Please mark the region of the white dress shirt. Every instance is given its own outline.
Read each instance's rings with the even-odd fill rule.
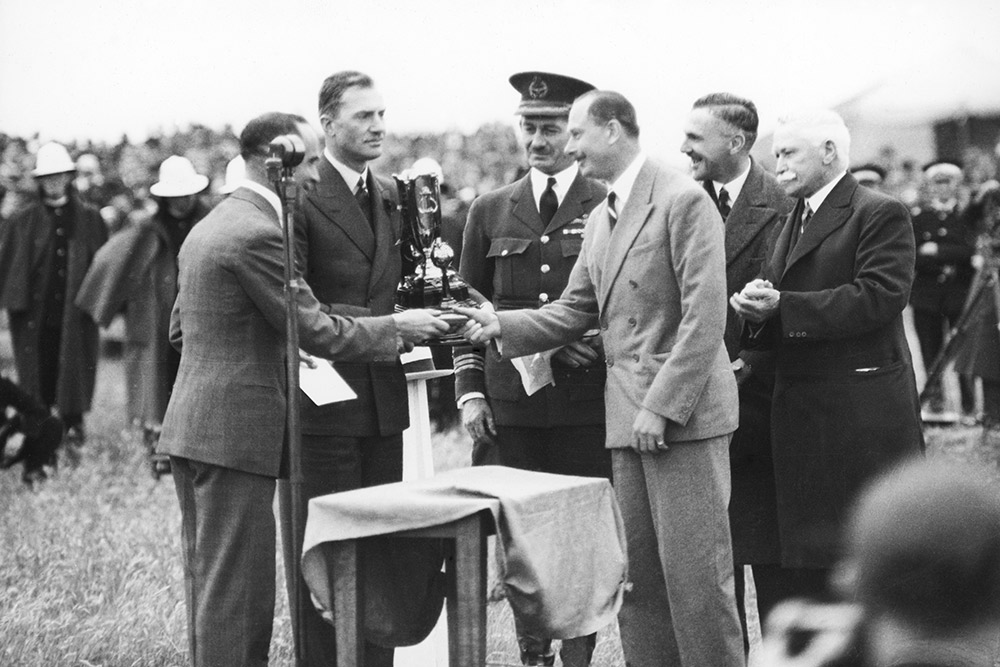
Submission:
[[[548,186],[548,179],[551,177],[557,179],[553,189],[557,197],[558,204],[560,205],[577,175],[579,168],[578,164],[574,161],[571,166],[551,176],[542,172],[536,168],[531,168],[530,173],[529,171],[533,194],[537,210],[541,210],[540,200],[542,195]]]

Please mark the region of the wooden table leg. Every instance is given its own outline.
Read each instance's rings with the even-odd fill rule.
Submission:
[[[452,570],[453,594],[448,599],[450,662],[451,667],[480,667],[485,665],[486,609],[486,534],[481,517],[477,514],[459,521],[456,526],[454,559],[449,565]]]
[[[364,608],[363,589],[358,564],[358,543],[355,539],[343,542],[329,543],[328,547],[331,551],[330,561],[331,585],[337,653],[337,667],[364,667],[364,644],[361,624]]]

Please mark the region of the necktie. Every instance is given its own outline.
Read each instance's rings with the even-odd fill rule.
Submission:
[[[611,228],[613,230],[618,219],[618,213],[616,207],[616,195],[613,191],[608,194],[608,212]]]
[[[813,212],[811,208],[807,202],[805,202],[801,223],[800,226],[800,233],[804,232],[805,227],[811,219]]]
[[[718,198],[718,208],[724,222],[725,222],[731,210],[729,195],[725,187],[719,189]]]
[[[539,211],[541,219],[546,226],[550,223],[558,208],[558,199],[554,189],[556,182],[555,177],[548,177],[547,186],[541,196],[539,204]]]
[[[370,196],[364,176],[361,176],[358,181],[355,197],[370,226],[373,224],[373,218],[371,208]]]

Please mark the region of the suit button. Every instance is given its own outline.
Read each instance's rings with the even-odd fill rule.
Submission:
[[[65,250],[62,248],[58,248],[56,251],[57,256],[61,257],[65,255]]]
[[[636,318],[631,316],[628,320],[628,324],[631,326],[636,326],[637,322]]]
[[[612,367],[614,365],[614,361],[613,358],[609,357],[606,360],[607,365],[608,367]]]
[[[65,235],[65,231],[62,227],[58,227],[55,231],[57,236],[63,236]]]
[[[543,274],[547,273],[550,271],[550,267],[548,264],[545,264],[541,265],[540,270]]]
[[[509,251],[505,249],[500,252],[501,256],[507,256],[509,253]]]
[[[547,235],[542,235],[540,238],[540,242],[543,244],[547,244],[550,240],[550,237]]]
[[[635,362],[639,362],[640,360],[640,356],[639,354],[635,354],[634,353],[633,358]]]
[[[634,280],[628,280],[629,284],[633,289],[638,288],[638,283]]]
[[[543,303],[547,303],[549,300],[549,295],[546,293],[540,293],[539,296],[539,301]]]

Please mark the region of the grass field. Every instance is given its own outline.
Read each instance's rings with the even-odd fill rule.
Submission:
[[[65,467],[34,493],[23,486],[15,470],[0,474],[0,665],[11,667],[93,666],[118,667],[187,665],[184,605],[181,578],[178,507],[170,477],[156,483],[148,473],[138,434],[125,429],[125,398],[122,365],[117,359],[104,359],[99,374],[96,403],[88,419],[89,439],[81,465],[74,469]],[[938,429],[928,433],[931,453],[981,463],[996,472],[998,443],[981,443],[979,429]],[[488,665],[519,665],[507,603],[496,602],[489,609]],[[291,632],[281,581],[270,665],[292,666]],[[467,462],[470,443],[456,431],[435,439],[435,464],[438,469],[452,468]],[[614,627],[601,632],[594,667],[622,667],[623,663]],[[0,344],[0,369],[10,355]]]

